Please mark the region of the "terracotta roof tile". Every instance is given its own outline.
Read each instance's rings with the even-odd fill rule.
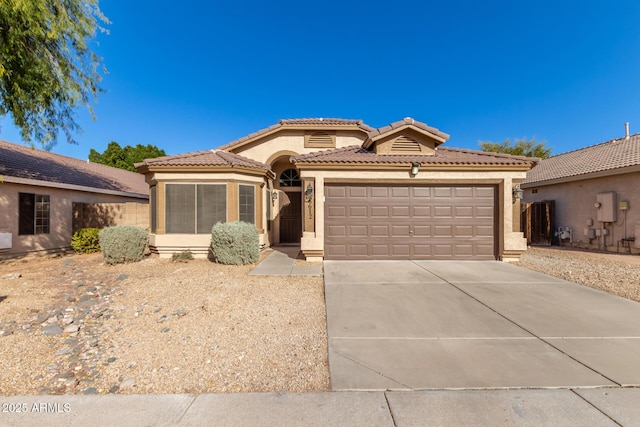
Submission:
[[[565,153],[541,160],[537,166],[527,173],[527,177],[523,184],[533,184],[553,180],[579,176],[597,172],[613,170],[630,166],[640,165],[640,134],[636,134],[626,138],[617,139]]]
[[[5,141],[0,141],[0,176],[37,180],[55,183],[75,185],[104,190],[118,191],[143,195],[148,195],[148,186],[143,175],[136,173],[60,155],[22,145],[10,143]]]
[[[227,152],[220,150],[208,150],[204,151],[193,152],[177,155],[167,156],[150,159],[145,159],[142,163],[136,164],[136,167],[147,166],[237,166],[270,171],[270,167],[260,162],[252,160],[234,153]]]
[[[498,153],[489,153],[484,151],[439,147],[434,155],[405,155],[377,154],[359,146],[350,146],[343,148],[327,150],[292,157],[292,161],[296,163],[343,163],[348,164],[353,163],[376,164],[411,163],[416,162],[422,164],[473,165],[534,165],[537,159]]]
[[[280,128],[285,128],[288,126],[298,126],[302,125],[335,127],[338,126],[351,126],[356,127],[367,133],[375,129],[363,123],[362,120],[333,118],[299,118],[295,119],[281,119],[278,123],[252,133],[246,136],[242,137],[217,148],[221,150],[227,150],[236,146],[244,142],[268,133]]]
[[[386,133],[403,126],[408,125],[412,125],[421,129],[437,135],[447,140],[450,136],[447,134],[434,127],[430,126],[423,122],[417,121],[410,117],[407,117],[402,120],[394,122],[386,126],[377,129],[373,128],[368,132],[368,136],[370,139],[375,137]]]

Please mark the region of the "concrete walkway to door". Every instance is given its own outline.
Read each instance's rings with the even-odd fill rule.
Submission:
[[[432,389],[534,388],[579,388],[640,386],[640,304],[635,302],[498,261],[326,261],[324,265],[331,385],[333,390],[409,390]]]
[[[300,256],[300,246],[276,246],[271,248],[274,251],[271,253],[248,274],[252,275],[273,276],[322,276],[323,272],[321,263],[306,263],[296,264],[296,260],[303,260]]]

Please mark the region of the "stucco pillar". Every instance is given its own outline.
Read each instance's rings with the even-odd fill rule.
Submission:
[[[518,200],[514,204],[513,195],[513,188],[515,184],[511,178],[505,178],[503,182],[502,193],[503,214],[502,218],[504,222],[503,227],[503,242],[500,257],[503,261],[509,262],[518,260],[520,256],[527,248],[526,240],[523,233],[519,231],[519,213],[520,205]],[[516,214],[518,216],[516,222]]]
[[[309,220],[309,206],[305,201],[304,218],[304,229],[301,241],[301,250],[307,261],[322,261],[324,252],[324,226],[323,222],[324,218],[324,181],[322,177],[312,176],[303,176],[304,187],[303,191],[310,182],[314,188],[312,204],[312,214],[313,218]]]

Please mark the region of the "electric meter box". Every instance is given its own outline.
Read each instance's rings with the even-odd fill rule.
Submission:
[[[597,221],[602,222],[617,222],[617,213],[616,192],[602,192],[597,194],[597,202],[600,203],[600,207],[597,210]]]

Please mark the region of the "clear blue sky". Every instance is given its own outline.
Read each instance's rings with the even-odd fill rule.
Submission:
[[[410,116],[452,135],[446,146],[478,149],[478,140],[500,142],[507,138],[527,137],[546,141],[556,154],[623,136],[625,122],[629,120],[632,134],[640,131],[640,3],[634,0],[534,1],[346,1],[169,1],[162,0],[102,1],[100,7],[110,20],[109,35],[99,35],[97,50],[109,71],[101,84],[106,90],[95,107],[97,120],[93,123],[83,109],[77,114],[84,131],[75,147],[61,139],[53,152],[86,159],[91,148],[103,151],[112,139],[123,145],[153,144],[172,154],[214,148],[277,122],[281,118],[310,117],[334,117],[360,119],[376,127]],[[2,119],[1,139],[20,143],[19,134],[8,116]]]

